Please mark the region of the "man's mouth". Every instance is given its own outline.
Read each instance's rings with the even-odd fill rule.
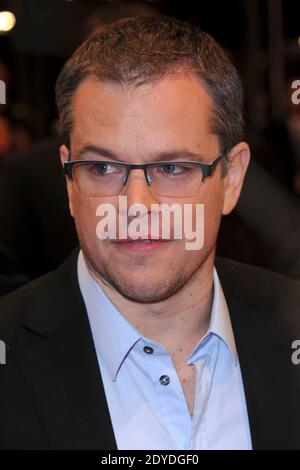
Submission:
[[[125,239],[117,239],[116,242],[119,243],[144,243],[161,242],[167,242],[171,241],[170,239],[156,238],[132,238],[128,237]]]
[[[125,239],[119,239],[114,241],[115,245],[125,249],[137,250],[148,249],[157,249],[162,247],[175,240],[173,240],[160,238],[131,238],[129,237]]]

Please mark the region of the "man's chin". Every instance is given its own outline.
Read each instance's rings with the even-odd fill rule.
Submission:
[[[145,259],[141,259],[141,263],[136,262],[129,265],[129,263],[120,262],[112,256],[108,259],[99,261],[100,256],[89,256],[88,251],[85,255],[89,265],[98,279],[109,285],[124,297],[132,301],[140,303],[153,303],[160,302],[169,298],[180,290],[185,285],[192,273],[188,276],[183,269],[177,268],[180,264],[174,260],[170,263],[161,263],[157,265],[145,263]]]
[[[139,278],[131,279],[129,280],[130,276],[119,276],[118,278],[109,276],[107,280],[121,295],[132,301],[140,303],[153,303],[160,302],[169,298],[182,288],[186,281],[182,276],[178,276],[176,279],[166,282],[166,277],[161,279],[157,278],[154,280],[146,277],[145,275],[143,279]]]

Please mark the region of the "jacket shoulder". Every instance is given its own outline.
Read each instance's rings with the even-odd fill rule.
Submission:
[[[216,260],[216,267],[218,272],[224,280],[224,282],[233,288],[238,287],[243,292],[247,289],[249,294],[253,295],[255,292],[260,293],[278,293],[279,295],[287,289],[296,292],[300,295],[300,282],[281,274],[256,265],[251,265],[225,258],[217,257]]]
[[[0,298],[0,339],[7,341],[12,337],[16,329],[27,313],[37,297],[47,292],[47,288],[55,273],[51,272],[36,279],[28,283],[22,287]]]
[[[285,317],[285,320],[294,322],[300,332],[300,318],[299,314],[300,298],[300,282],[289,278],[279,273],[254,265],[250,265],[225,258],[216,257],[216,268],[224,291],[225,297],[232,297],[245,303],[254,310],[260,312],[262,311],[274,317],[275,314]]]
[[[56,323],[63,321],[69,314],[69,299],[73,304],[83,306],[82,301],[79,291],[77,276],[77,260],[79,248],[76,248],[56,270],[42,276],[30,282],[24,286],[13,292],[0,298],[0,339],[8,341],[13,337],[15,332],[25,319],[28,320],[28,316],[32,318],[31,324],[42,332],[46,328],[50,329],[54,327]]]

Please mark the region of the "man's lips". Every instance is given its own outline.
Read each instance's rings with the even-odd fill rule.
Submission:
[[[125,239],[114,240],[114,244],[121,248],[129,250],[133,250],[142,251],[157,249],[165,246],[174,240],[159,238],[139,238],[133,239],[129,237]]]
[[[150,237],[146,238],[140,238],[142,237],[134,238],[128,237],[125,239],[119,239],[115,240],[115,243],[129,243],[148,242],[168,242],[173,240],[167,239],[163,239],[162,237],[154,238]]]

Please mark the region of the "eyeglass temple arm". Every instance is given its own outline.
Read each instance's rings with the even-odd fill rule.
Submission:
[[[217,165],[222,158],[226,157],[226,153],[222,153],[221,155],[214,160],[211,164],[203,165],[202,169],[203,173],[203,180],[204,182],[205,178],[212,175]]]

